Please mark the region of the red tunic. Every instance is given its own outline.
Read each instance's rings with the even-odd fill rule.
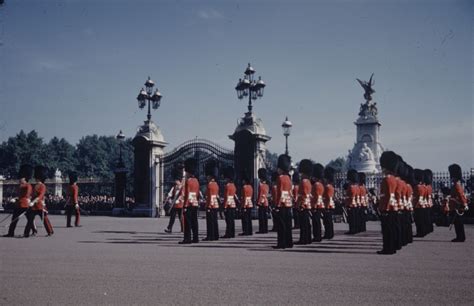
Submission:
[[[277,179],[277,187],[276,200],[275,202],[277,207],[288,207],[286,208],[292,207],[292,201],[291,197],[292,185],[290,178],[288,175],[280,175]]]
[[[44,198],[46,191],[46,185],[41,182],[40,182],[36,184],[34,188],[34,198],[37,199],[36,203],[35,204],[32,208],[32,210],[39,211],[43,210],[44,206]]]
[[[327,184],[324,189],[323,200],[324,204],[326,209],[335,209],[335,204],[333,200],[334,194],[335,193],[334,186],[331,184]]]
[[[258,197],[257,204],[258,206],[267,207],[268,207],[268,196],[269,188],[268,184],[264,183],[259,183]]]
[[[467,205],[467,199],[466,199],[462,185],[458,182],[452,187],[449,202],[450,211],[455,211],[453,210],[461,208],[464,209]]]
[[[251,185],[247,184],[242,187],[242,192],[241,196],[242,196],[241,202],[242,208],[246,209],[248,208],[252,208],[253,206],[252,199],[253,193],[253,189]]]
[[[414,208],[424,208],[425,206],[424,202],[425,202],[424,198],[425,194],[425,186],[421,184],[418,184],[413,191],[413,204]]]
[[[355,184],[351,184],[346,190],[346,207],[350,208],[354,208],[358,206],[359,190],[359,186]]]
[[[193,207],[198,207],[199,205],[199,183],[197,179],[193,177],[187,179],[185,184],[184,201],[184,207],[187,208],[192,206]]]
[[[71,184],[73,185],[69,185],[67,196],[67,204],[70,205],[74,205],[78,204],[78,192],[79,188],[78,188],[77,184]]]
[[[32,188],[31,184],[27,183],[20,183],[19,190],[19,197],[18,204],[19,208],[28,208],[32,192]]]
[[[236,208],[235,198],[236,190],[235,184],[230,182],[226,184],[224,192],[224,207],[225,209],[230,208]]]
[[[215,180],[212,180],[212,181],[208,183],[206,193],[206,208],[209,209],[218,209],[219,207],[218,197],[219,195],[219,187]]]
[[[324,186],[322,183],[318,182],[315,182],[312,189],[312,201],[311,205],[313,209],[323,209],[324,207],[323,197],[324,193]]]
[[[359,200],[360,206],[365,207],[369,206],[368,205],[367,194],[367,190],[365,186],[363,185],[359,185]]]
[[[292,193],[294,208],[299,209],[299,189],[300,189],[299,185],[293,185],[292,188]]]
[[[393,175],[388,175],[382,179],[380,190],[380,198],[379,209],[381,212],[392,211],[397,211],[395,196],[395,192],[397,185],[396,179]]]
[[[298,208],[302,210],[307,209],[311,209],[311,194],[312,188],[310,180],[306,179],[302,179],[300,183],[299,190],[298,204]]]

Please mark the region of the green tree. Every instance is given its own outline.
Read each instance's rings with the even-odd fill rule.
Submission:
[[[326,166],[329,166],[335,169],[337,173],[338,172],[346,172],[347,170],[347,163],[346,158],[342,157],[339,157],[335,159],[330,161]]]
[[[46,146],[45,150],[47,158],[47,166],[49,170],[49,176],[52,177],[56,169],[59,169],[63,174],[67,175],[70,171],[74,171],[76,166],[77,162],[75,155],[75,147],[68,142],[64,138],[58,139],[57,137],[53,137]]]

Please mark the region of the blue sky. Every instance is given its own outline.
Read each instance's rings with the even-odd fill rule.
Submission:
[[[323,163],[346,154],[355,141],[355,121],[364,93],[355,78],[367,79],[375,72],[374,100],[378,103],[382,146],[396,151],[416,167],[446,170],[449,163],[458,162],[465,168],[474,166],[473,105],[473,1],[372,1],[368,0],[324,1],[131,1],[120,0],[67,1],[7,1],[0,11],[0,142],[22,130],[34,129],[47,140],[54,136],[63,137],[73,143],[88,134],[115,135],[121,128],[128,137],[133,136],[147,114],[137,108],[136,95],[149,74],[164,96],[160,108],[153,113],[153,119],[161,128],[170,149],[195,136],[209,139],[231,149],[234,143],[226,137],[235,129],[237,120],[246,110],[246,103],[237,99],[234,88],[249,61],[267,83],[264,97],[255,103],[254,111],[263,121],[268,134],[273,138],[268,143],[269,150],[279,153],[285,150],[281,124],[287,115],[295,126],[289,140],[290,152],[294,159],[310,158]]]

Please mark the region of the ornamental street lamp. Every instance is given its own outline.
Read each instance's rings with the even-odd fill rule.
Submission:
[[[285,154],[288,155],[289,155],[288,146],[288,136],[289,136],[291,132],[292,124],[288,119],[288,117],[287,116],[285,120],[282,124],[283,134],[285,136],[286,140]]]
[[[119,144],[120,155],[119,160],[119,164],[121,165],[123,164],[122,153],[122,145],[123,141],[125,138],[125,136],[121,130],[120,131],[117,135],[116,138],[118,140]]]
[[[263,97],[264,89],[266,85],[260,76],[258,80],[254,80],[254,75],[256,71],[254,69],[249,62],[249,64],[244,73],[244,79],[240,78],[235,89],[237,93],[237,98],[241,100],[248,96],[248,109],[251,114],[252,111],[252,100],[256,100],[259,98]]]
[[[162,96],[157,87],[153,93],[153,88],[155,84],[148,76],[148,78],[144,85],[146,89],[142,88],[139,93],[137,97],[138,105],[140,109],[144,108],[146,104],[147,101],[148,103],[148,111],[147,118],[149,122],[151,119],[151,105],[155,110],[159,108]]]

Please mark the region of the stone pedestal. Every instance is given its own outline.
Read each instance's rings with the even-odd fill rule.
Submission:
[[[354,123],[357,127],[357,138],[355,143],[353,149],[349,151],[348,158],[348,167],[357,170],[358,172],[373,173],[379,173],[381,170],[379,162],[380,157],[383,151],[383,148],[379,141],[379,131],[381,125],[377,117],[377,110],[376,103],[370,100],[360,106],[359,119]]]
[[[256,200],[258,185],[258,169],[264,167],[265,167],[265,152],[266,150],[265,143],[271,139],[271,137],[267,136],[261,119],[255,117],[253,113],[247,112],[243,118],[242,117],[233,134],[228,137],[235,142],[234,151],[234,165],[236,176],[236,183],[240,186],[243,172],[246,171],[254,183],[254,200]]]
[[[54,195],[61,198],[63,197],[62,191],[62,187],[63,181],[61,177],[55,176],[53,180],[54,186]]]
[[[139,129],[133,141],[134,151],[134,193],[136,206],[131,213],[136,216],[152,217],[157,208],[162,211],[162,203],[163,169],[161,161],[164,147],[167,145],[160,130],[151,120],[147,120]]]

